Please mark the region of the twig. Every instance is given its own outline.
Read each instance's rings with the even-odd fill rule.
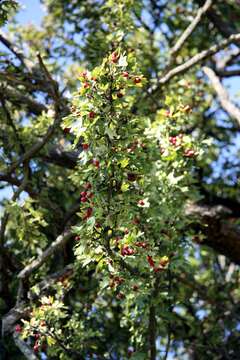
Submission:
[[[212,4],[212,0],[206,0],[205,4],[200,8],[199,9],[194,19],[182,34],[176,43],[170,51],[171,57],[172,57],[177,54],[185,42],[195,29],[201,20],[203,15],[205,14]]]
[[[52,96],[55,101],[55,103],[58,103],[60,98],[60,95],[58,90],[58,86],[57,82],[53,79],[50,73],[45,65],[41,56],[40,53],[37,53],[37,57],[39,62],[40,68],[41,68],[43,73],[45,77],[51,85],[52,87]]]
[[[168,355],[169,353],[171,341],[171,333],[169,328],[167,336],[167,342],[165,352],[165,356],[164,354],[163,360],[167,360]]]
[[[208,77],[215,91],[218,96],[220,103],[222,107],[230,116],[232,118],[236,120],[239,126],[240,126],[240,108],[239,108],[234,104],[230,101],[229,96],[226,90],[221,83],[219,79],[215,73],[211,68],[207,67],[203,67],[204,72]]]
[[[184,73],[198,63],[213,55],[219,51],[219,50],[223,49],[235,41],[240,41],[240,33],[236,34],[231,35],[228,39],[225,39],[218,44],[212,46],[208,49],[202,51],[191,58],[184,63],[180,65],[179,65],[172,69],[160,78],[157,86],[152,90],[152,94],[159,90],[162,86],[167,84],[171,79],[177,75]]]
[[[10,100],[13,104],[18,105],[20,104],[26,107],[29,112],[34,114],[36,115],[40,115],[43,111],[47,112],[48,108],[43,104],[30,97],[25,95],[19,91],[8,86],[5,86],[0,88],[0,94],[3,99]]]
[[[51,255],[55,253],[57,249],[65,244],[72,236],[73,235],[71,231],[67,230],[57,237],[55,241],[36,259],[33,261],[28,265],[19,273],[17,277],[20,279],[23,279],[30,275],[33,271],[40,267]]]
[[[52,125],[50,126],[49,127],[46,133],[41,140],[34,145],[27,151],[15,162],[7,169],[5,175],[9,175],[13,173],[13,172],[18,166],[34,157],[36,153],[37,153],[41,150],[51,137],[52,136],[55,129],[60,123],[62,119],[61,116],[56,116],[54,121]]]
[[[20,138],[18,131],[16,127],[8,109],[4,98],[0,97],[1,105],[2,103],[2,108],[6,116],[7,121],[12,129],[14,133],[16,139],[18,143],[21,153],[24,153],[25,150]]]
[[[149,349],[150,355],[149,359],[152,360],[156,360],[157,351],[156,348],[156,336],[157,326],[156,315],[155,304],[151,303],[149,310],[149,325],[148,329],[149,333]],[[158,294],[160,285],[160,274],[156,274],[156,276],[154,280],[154,284],[151,296],[152,300],[156,298]]]
[[[234,22],[227,21],[223,20],[223,14],[220,12],[218,12],[214,9],[212,8],[207,11],[207,16],[214,25],[223,36],[227,38],[228,37],[232,34],[236,33],[236,29],[234,26]],[[235,39],[237,40],[232,41],[238,45],[239,45],[239,40]],[[202,0],[196,0],[197,3],[201,4],[202,2]]]
[[[16,48],[16,46],[11,43],[5,36],[2,31],[0,34],[0,42],[6,46],[19,60],[23,66],[23,67],[27,68],[27,67],[25,63],[23,54],[19,52]]]
[[[231,70],[216,70],[216,73],[219,77],[224,78],[222,77],[226,78],[229,77],[240,76],[240,69],[235,69]]]
[[[239,56],[240,56],[240,50],[239,48],[235,48],[231,50],[225,55],[227,56],[221,56],[221,58],[217,59],[215,59],[217,68],[217,70],[224,70],[226,66],[228,66],[232,64],[235,59]]]
[[[55,129],[60,123],[62,119],[62,110],[66,110],[66,106],[62,105],[62,100],[60,95],[58,91],[58,87],[56,81],[52,78],[41,57],[39,53],[38,55],[39,63],[46,78],[50,83],[52,87],[52,97],[54,101],[54,108],[55,112],[53,124],[49,127],[46,133],[43,137],[41,141],[38,142],[34,145],[27,151],[14,163],[6,170],[6,175],[10,175],[18,166],[25,162],[29,160],[37,153],[38,153],[49,140],[53,134]]]
[[[151,305],[149,311],[149,345],[150,355],[149,359],[152,360],[156,360],[156,319],[155,306],[153,305]]]

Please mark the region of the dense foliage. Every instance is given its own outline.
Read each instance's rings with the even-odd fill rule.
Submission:
[[[239,223],[240,207],[238,189],[239,164],[237,160],[240,119],[240,109],[227,96],[220,79],[239,75],[240,11],[236,1],[212,1],[110,0],[43,0],[46,11],[41,28],[30,24],[20,26],[12,17],[19,9],[15,1],[4,1],[0,5],[1,26],[8,20],[8,30],[1,32],[0,95],[1,146],[0,159],[1,202],[2,210],[0,236],[0,309],[2,316],[2,339],[0,345],[0,359],[165,359],[239,359],[239,325]]]

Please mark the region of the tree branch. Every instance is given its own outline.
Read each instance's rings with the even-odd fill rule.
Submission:
[[[203,15],[205,14],[212,4],[212,0],[206,0],[205,4],[200,8],[199,9],[196,15],[196,16],[190,24],[182,34],[176,43],[170,51],[171,57],[175,56],[179,51],[184,44],[185,42],[188,38],[193,32],[201,20]]]
[[[239,108],[234,104],[230,101],[228,94],[226,90],[221,83],[219,79],[215,73],[211,68],[207,67],[203,67],[204,72],[208,77],[215,91],[218,96],[220,103],[222,107],[230,116],[232,118],[237,121],[239,128],[240,126],[240,108]]]
[[[64,234],[59,235],[53,243],[36,259],[33,261],[28,265],[19,273],[17,277],[20,279],[23,279],[30,275],[32,272],[38,268],[53,254],[71,238],[73,234],[68,230],[64,232],[62,233]]]
[[[47,112],[48,108],[43,104],[30,97],[23,94],[19,91],[15,89],[13,89],[8,86],[3,86],[1,87],[0,88],[0,94],[1,98],[9,101],[18,106],[20,105],[24,107],[25,106],[28,111],[33,114],[37,115],[41,115],[43,111]]]
[[[186,207],[186,215],[193,219],[192,225],[199,229],[204,236],[204,240],[194,239],[200,245],[206,245],[210,247],[219,253],[224,255],[236,264],[240,264],[240,226],[231,221],[231,210],[223,206],[210,206],[198,204],[188,204]]]
[[[4,32],[0,32],[0,42],[6,46],[19,60],[23,66],[24,67],[26,67],[23,54],[19,52],[15,45],[14,45],[7,39],[3,33]]]
[[[26,359],[31,360],[38,360],[38,358],[34,353],[30,347],[25,341],[21,340],[20,336],[15,332],[13,334],[14,341],[16,345],[26,358]]]
[[[222,13],[217,13],[217,11],[213,8],[209,9],[208,8],[207,15],[209,19],[222,35],[227,38],[228,37],[232,34],[236,33],[236,31],[234,27],[229,22],[225,22],[223,19]],[[203,0],[196,0],[196,1],[200,6],[203,4]],[[239,45],[239,40],[235,39],[233,42]]]
[[[73,271],[73,264],[69,264],[61,270],[49,275],[45,279],[38,283],[34,286],[32,286],[28,293],[28,297],[30,300],[34,300],[39,297],[50,287],[59,279],[66,276],[71,275]],[[30,309],[28,304],[24,301],[23,301],[17,305],[13,308],[6,314],[2,317],[2,336],[3,336],[13,331],[14,326],[19,320],[27,315]],[[38,288],[38,293],[32,291],[33,287]]]
[[[191,68],[202,61],[218,52],[219,50],[223,49],[235,41],[240,41],[240,33],[236,34],[231,35],[228,39],[225,39],[218,44],[212,46],[208,49],[202,51],[191,58],[184,63],[180,65],[179,65],[172,69],[160,78],[158,84],[155,89],[152,90],[152,93],[156,92],[161,86],[165,85],[174,77],[183,73],[184,73]]]

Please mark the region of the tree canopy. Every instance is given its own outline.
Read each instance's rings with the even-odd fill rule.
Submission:
[[[239,152],[240,106],[228,88],[229,79],[236,81],[240,75],[240,1],[184,0],[40,0],[46,11],[41,25],[19,24],[14,17],[21,7],[16,0],[0,1],[0,104],[0,185],[1,189],[0,256],[0,304],[1,322],[0,359],[59,359],[166,360],[175,359],[210,360],[239,359],[240,300],[239,283],[240,243]]]

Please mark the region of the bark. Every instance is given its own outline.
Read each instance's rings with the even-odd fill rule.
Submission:
[[[236,220],[230,217],[232,213],[230,209],[226,207],[218,205],[218,206],[199,205],[195,204],[191,204],[186,207],[186,214],[194,218],[195,220],[195,224],[201,231],[206,237],[201,241],[197,238],[194,240],[201,245],[206,245],[212,248],[217,252],[226,256],[232,261],[237,264],[240,264],[240,226],[235,224],[232,220]]]

